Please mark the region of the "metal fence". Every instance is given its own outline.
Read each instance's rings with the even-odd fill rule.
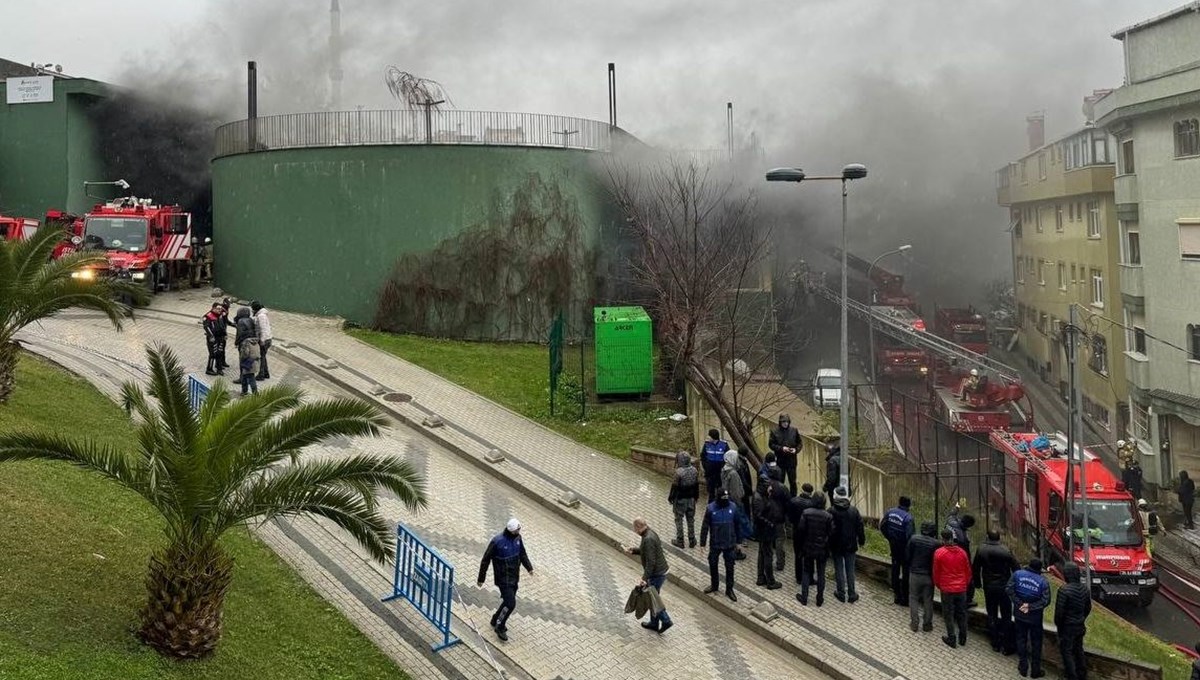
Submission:
[[[462,641],[450,633],[452,600],[454,595],[454,566],[433,548],[423,543],[417,536],[402,525],[397,526],[396,563],[392,595],[383,598],[384,603],[399,598],[407,600],[444,635],[441,643],[431,646],[434,652]]]
[[[598,151],[610,151],[614,139],[626,133],[603,122],[564,116],[540,114],[451,110],[438,111],[406,110],[364,110],[360,111],[314,112],[268,116],[231,122],[218,127],[215,134],[214,157],[277,149],[373,145],[477,145],[553,147]]]
[[[209,392],[209,387],[204,383],[193,376],[188,375],[188,394],[189,404],[193,412],[198,412]]]

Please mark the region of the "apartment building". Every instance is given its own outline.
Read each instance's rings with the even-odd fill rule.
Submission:
[[[1129,434],[1137,441],[1147,480],[1160,484],[1176,477],[1180,469],[1200,474],[1200,1],[1118,31],[1114,36],[1124,48],[1124,85],[1096,103],[1096,121],[1117,139],[1119,165],[1114,184],[1116,214],[1121,235],[1120,296],[1124,306],[1123,321],[1127,329],[1127,350],[1123,359],[1129,381],[1131,412]]]
[[[1069,304],[1077,305],[1080,324],[1087,332],[1079,354],[1083,415],[1093,432],[1110,445],[1123,436],[1128,414],[1124,359],[1125,341],[1123,329],[1113,321],[1123,319],[1122,300],[1116,289],[1119,254],[1119,234],[1114,197],[1114,139],[1090,123],[1063,137],[1044,144],[1042,116],[1028,118],[1031,151],[998,171],[998,202],[1010,209],[1014,282],[1018,321],[1017,347],[1040,377],[1066,398],[1070,377],[1061,332],[1069,317]],[[1085,100],[1085,114],[1097,97],[1108,91],[1099,91]]]

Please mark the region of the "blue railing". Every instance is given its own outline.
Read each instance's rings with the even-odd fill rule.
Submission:
[[[209,392],[209,387],[204,383],[193,376],[188,375],[188,392],[189,404],[193,412],[198,412]]]
[[[426,545],[414,534],[401,524],[397,526],[396,562],[393,591],[390,596],[383,598],[384,602],[402,598],[410,602],[443,636],[441,643],[431,646],[435,652],[462,641],[451,634],[451,607],[454,594],[454,566],[431,547]]]

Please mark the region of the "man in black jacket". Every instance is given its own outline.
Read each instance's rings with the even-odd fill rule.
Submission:
[[[794,561],[795,584],[799,585],[802,581],[802,546],[800,538],[800,523],[804,511],[813,506],[813,485],[806,482],[801,487],[800,493],[789,500],[788,505],[787,518],[792,527],[792,534]]]
[[[500,640],[508,641],[506,623],[515,608],[516,603],[515,599],[520,577],[520,567],[524,566],[528,573],[532,574],[533,568],[526,552],[520,532],[521,528],[520,522],[515,518],[511,518],[508,522],[504,531],[491,540],[482,558],[477,580],[477,587],[482,588],[490,565],[493,569],[494,581],[501,594],[501,604],[491,619],[491,625]]]
[[[832,534],[830,544],[830,553],[833,558],[835,573],[835,598],[843,602],[855,603],[859,598],[856,590],[855,573],[855,561],[857,549],[865,544],[865,524],[857,508],[850,504],[848,495],[843,487],[838,487],[835,491],[835,495],[830,513],[832,517]]]
[[[783,489],[782,485],[764,485],[762,494],[756,494],[753,501],[756,537],[758,541],[758,574],[756,585],[763,586],[770,590],[782,589],[782,585],[776,580],[774,568],[774,547],[779,527],[783,524],[784,518],[773,498],[777,491]]]
[[[802,571],[801,590],[795,597],[801,604],[807,606],[810,583],[815,580],[817,589],[816,606],[821,607],[824,601],[825,577],[829,540],[832,533],[832,516],[825,509],[825,496],[820,493],[813,493],[813,506],[804,511],[801,518],[800,527],[796,540],[800,542],[803,566]]]
[[[1079,566],[1072,562],[1066,562],[1061,569],[1066,584],[1059,588],[1056,598],[1054,620],[1058,633],[1058,640],[1063,662],[1064,679],[1069,680],[1085,680],[1087,676],[1086,660],[1083,648],[1083,642],[1086,632],[1085,622],[1091,611],[1090,589],[1081,582]]]
[[[906,549],[906,558],[909,574],[909,590],[910,627],[913,632],[917,632],[918,614],[923,619],[922,628],[924,632],[932,632],[933,602],[933,593],[932,568],[934,552],[942,545],[936,537],[936,525],[930,521],[926,521],[921,524],[920,533],[911,537],[908,541]]]
[[[692,464],[689,453],[680,451],[676,456],[676,467],[668,499],[672,506],[675,521],[676,537],[670,542],[677,547],[684,548],[684,524],[686,519],[688,548],[696,547],[695,525],[694,520],[696,503],[699,496],[699,473]]]
[[[826,478],[823,486],[823,490],[826,496],[831,496],[834,490],[840,483],[841,448],[839,443],[827,445],[828,452],[826,456]]]
[[[1009,548],[1001,543],[999,533],[993,530],[987,532],[987,537],[976,553],[972,565],[974,585],[983,589],[988,623],[988,632],[993,650],[1008,655],[1015,651],[1015,640],[1012,634],[1012,603],[1006,592],[1007,584],[1013,573],[1020,569],[1020,565]]]
[[[790,415],[783,414],[778,417],[778,427],[771,431],[769,437],[769,448],[775,454],[777,463],[783,472],[790,494],[795,495],[797,491],[796,475],[797,467],[797,453],[800,447],[800,436],[798,430],[791,426]]]

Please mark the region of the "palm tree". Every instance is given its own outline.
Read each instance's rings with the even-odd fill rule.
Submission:
[[[121,330],[122,318],[129,315],[130,308],[117,300],[122,296],[141,301],[145,296],[144,288],[123,280],[86,278],[81,274],[106,264],[103,251],[83,251],[70,253],[56,260],[50,260],[54,247],[66,236],[63,230],[44,227],[27,240],[15,241],[0,240],[0,404],[7,402],[15,386],[15,372],[19,348],[14,339],[15,334],[24,327],[41,319],[52,316],[70,307],[85,307],[103,312],[117,329]]]
[[[150,557],[146,582],[147,600],[140,614],[140,639],[166,656],[195,659],[211,654],[221,637],[224,599],[235,566],[218,539],[231,528],[284,516],[313,515],[327,518],[353,536],[377,560],[382,562],[394,556],[394,527],[379,513],[377,494],[380,487],[392,493],[411,511],[425,506],[424,483],[411,465],[399,459],[357,454],[328,459],[297,459],[302,448],[334,437],[376,435],[387,420],[367,402],[347,399],[302,403],[302,393],[292,386],[275,386],[234,402],[223,381],[214,385],[197,413],[190,409],[183,368],[170,348],[162,346],[147,349],[151,373],[148,393],[130,382],[123,387],[124,406],[138,418],[136,449],[131,453],[47,433],[16,433],[0,435],[0,461],[40,459],[63,461],[91,471],[133,490],[154,507],[165,520],[166,544]]]

